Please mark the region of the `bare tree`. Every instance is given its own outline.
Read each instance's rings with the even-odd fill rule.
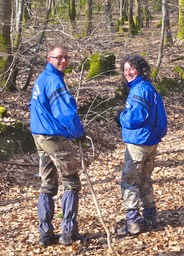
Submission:
[[[179,0],[179,10],[178,25],[178,38],[181,38],[179,39],[184,40],[184,0]]]
[[[129,32],[132,34],[136,34],[137,32],[137,31],[134,20],[133,15],[134,0],[129,0],[129,7],[128,16],[129,28]]]
[[[166,0],[165,13],[166,11],[165,16],[166,16],[165,21],[165,33],[166,31],[165,36],[166,45],[167,44],[173,44],[173,40],[170,26],[170,20],[169,9],[169,5],[167,1]]]
[[[24,0],[25,4],[24,2],[24,24],[27,25],[27,24],[31,19],[33,14],[32,11],[32,0]]]
[[[106,24],[109,32],[113,32],[113,28],[112,15],[111,2],[110,0],[106,0],[105,3],[105,10]]]
[[[146,0],[142,0],[143,7],[143,11],[145,23],[146,28],[147,27],[149,27],[150,14],[149,9],[148,1]]]
[[[92,11],[93,7],[92,9],[93,0],[86,0],[86,35],[90,35],[92,31]]]
[[[34,66],[36,62],[38,53],[39,53],[40,47],[42,43],[43,39],[45,35],[45,30],[47,27],[49,19],[49,16],[51,12],[52,2],[54,0],[49,0],[49,3],[48,8],[46,14],[46,16],[43,29],[41,33],[39,38],[38,39],[35,49],[35,54],[32,59],[31,59],[29,68],[29,72],[26,83],[25,84],[23,88],[21,89],[26,90],[30,83],[31,78],[33,73]]]
[[[161,31],[160,46],[158,52],[158,56],[156,65],[152,73],[153,78],[156,78],[157,74],[158,74],[162,59],[163,55],[164,38],[165,27],[166,13],[166,8],[167,0],[162,0],[162,24]]]
[[[142,15],[143,17],[142,13],[143,15],[141,0],[136,0],[135,3],[135,13],[136,25],[137,29],[141,29],[143,26],[143,19]]]
[[[10,90],[14,90],[16,88],[15,87],[12,80],[11,81],[11,77],[10,73],[12,60],[11,49],[10,29],[11,25],[11,0],[1,0],[0,3],[0,35],[1,33],[0,47],[1,51],[0,56],[0,82],[1,86],[5,86],[7,89],[7,85]]]
[[[75,0],[69,0],[68,2],[68,6],[69,16],[70,26],[71,34],[74,34],[76,30],[76,19],[75,21],[76,15]]]

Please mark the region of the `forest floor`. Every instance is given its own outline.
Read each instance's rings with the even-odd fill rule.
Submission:
[[[104,114],[104,118],[99,121],[94,121],[85,127],[88,134],[94,141],[95,157],[90,142],[87,142],[84,152],[88,174],[93,184],[102,215],[110,232],[113,255],[130,256],[167,256],[184,255],[184,172],[184,127],[183,123],[184,109],[183,92],[173,91],[169,96],[164,98],[169,124],[168,134],[159,145],[153,177],[156,203],[158,210],[158,229],[140,234],[141,235],[122,238],[115,237],[114,230],[125,222],[125,209],[122,201],[120,185],[122,164],[124,159],[124,145],[121,140],[121,132],[112,119],[108,114],[108,110]],[[81,168],[79,152],[75,144],[76,154],[79,165],[79,171],[82,183],[82,189],[80,193],[80,199],[78,219],[79,227],[82,234],[86,233],[90,238],[89,242],[83,244],[76,242],[71,246],[67,247],[57,244],[44,248],[39,245],[39,241],[37,209],[37,200],[39,193],[40,179],[38,175],[38,158],[37,153],[16,155],[10,159],[10,163],[0,163],[1,174],[0,179],[0,211],[1,215],[0,226],[0,255],[7,256],[57,255],[66,256],[89,255],[104,256],[109,254],[105,231],[99,219],[85,174]],[[123,48],[121,44],[115,44],[110,48],[115,50],[120,57],[121,52],[128,53],[135,51],[148,53],[148,59],[154,63],[157,57],[159,42],[160,29],[154,28],[151,33],[145,30],[135,38],[131,38]],[[29,114],[27,106],[31,95],[31,88],[24,92],[17,92],[13,94],[5,94],[4,98],[11,110],[9,119],[29,121]],[[90,89],[79,97],[79,104],[88,100],[87,96],[97,92],[111,96],[120,82],[120,74],[116,76],[88,82],[88,86],[95,89]],[[176,41],[174,45],[165,49],[161,71],[161,75],[169,76],[172,69],[172,59],[179,56],[183,45]],[[55,215],[53,222],[56,233],[60,233],[62,185],[55,199]],[[116,107],[110,110],[115,113],[118,107],[122,107],[119,101]],[[66,77],[68,83],[72,83],[72,78]]]

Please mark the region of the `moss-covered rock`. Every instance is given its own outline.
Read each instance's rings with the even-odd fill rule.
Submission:
[[[115,56],[113,53],[107,52],[103,52],[105,53],[96,53],[92,55],[89,57],[90,61],[90,68],[89,73],[87,77],[89,79],[102,76],[105,75],[111,75],[115,73]]]
[[[0,160],[6,160],[10,159],[13,155],[20,153],[27,152],[33,152],[36,150],[34,142],[31,133],[22,122],[18,122],[12,125],[8,125],[0,123]]]

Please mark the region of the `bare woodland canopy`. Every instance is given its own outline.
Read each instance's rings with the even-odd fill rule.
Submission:
[[[35,63],[39,56],[47,49],[47,45],[54,41],[67,43],[71,48],[76,50],[78,59],[82,62],[90,52],[103,51],[109,48],[113,51],[110,47],[110,42],[111,38],[119,38],[120,41],[126,44],[127,39],[140,33],[142,29],[146,27],[149,29],[150,22],[156,18],[158,13],[162,12],[162,17],[158,23],[158,27],[160,27],[160,49],[158,49],[158,61],[155,65],[159,70],[162,54],[163,39],[166,44],[173,44],[173,38],[170,19],[170,13],[175,15],[174,23],[177,23],[177,33],[173,37],[183,40],[184,36],[184,0],[177,1],[159,0],[150,1],[140,0],[117,0],[113,1],[107,0],[102,1],[86,0],[68,0],[70,1],[63,0],[59,1],[53,0],[42,1],[26,0],[2,0],[0,4],[0,37],[1,35],[0,48],[1,52],[0,61],[1,87],[8,85],[10,88],[15,89],[18,74],[22,72],[22,67],[27,68],[27,78],[22,85],[24,89],[29,85]]]

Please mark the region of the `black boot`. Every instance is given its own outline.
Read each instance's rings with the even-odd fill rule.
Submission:
[[[147,221],[150,228],[153,229],[157,228],[157,212],[155,207],[151,208],[145,208],[143,211],[143,215],[144,217]]]
[[[117,235],[122,236],[133,235],[137,235],[147,230],[148,230],[148,225],[147,221],[144,218],[140,218],[134,221],[126,221],[126,224],[122,227],[116,231]]]
[[[52,244],[57,243],[60,237],[60,235],[53,234],[49,236],[41,236],[40,239],[39,244],[42,246],[46,247],[51,245]]]

